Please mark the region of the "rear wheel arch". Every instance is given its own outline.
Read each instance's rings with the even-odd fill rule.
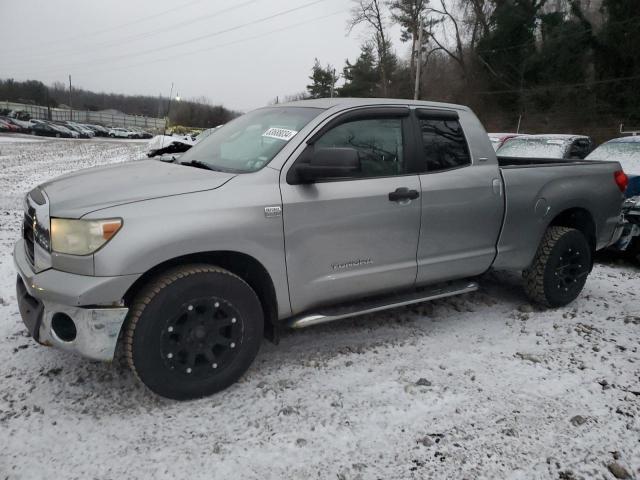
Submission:
[[[173,258],[153,267],[143,274],[126,292],[123,299],[127,306],[131,305],[139,292],[151,281],[169,270],[179,266],[197,263],[220,267],[236,275],[246,282],[255,292],[262,306],[265,322],[265,337],[274,343],[279,343],[278,314],[278,306],[274,283],[270,275],[261,262],[249,255],[240,252],[230,251],[212,251],[191,254]]]
[[[557,226],[560,227],[566,227],[575,229],[581,232],[586,238],[591,248],[592,253],[596,252],[597,242],[597,231],[596,224],[591,213],[586,208],[578,207],[572,207],[564,210],[553,218],[553,219],[546,228]]]

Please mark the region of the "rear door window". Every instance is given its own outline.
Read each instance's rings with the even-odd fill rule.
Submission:
[[[420,171],[435,172],[464,167],[471,164],[471,158],[467,144],[461,125],[457,119],[449,118],[419,118],[419,123],[422,142],[423,155],[420,167]]]

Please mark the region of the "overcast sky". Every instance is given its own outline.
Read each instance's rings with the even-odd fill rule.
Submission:
[[[131,94],[168,95],[172,81],[181,98],[205,96],[228,107],[244,111],[265,105],[272,99],[305,90],[314,58],[318,57],[323,64],[332,63],[340,72],[346,58],[355,60],[363,37],[362,29],[347,36],[346,27],[352,2],[345,0],[122,0],[97,1],[75,0],[18,1],[0,0],[0,13],[4,41],[0,43],[0,78],[36,79],[48,84],[58,81],[67,82],[70,73],[74,85],[91,90]],[[397,45],[400,54],[406,47]]]

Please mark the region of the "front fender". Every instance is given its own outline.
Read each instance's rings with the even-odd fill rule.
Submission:
[[[143,274],[160,264],[179,257],[205,252],[230,251],[241,253],[252,257],[263,265],[272,278],[281,315],[286,313],[290,307],[285,262],[282,216],[265,216],[265,207],[282,206],[277,182],[278,172],[267,168],[253,174],[240,175],[219,189],[137,202],[97,211],[84,218],[102,218],[114,216],[123,218],[123,227],[111,241],[94,255],[95,276],[105,276]]]

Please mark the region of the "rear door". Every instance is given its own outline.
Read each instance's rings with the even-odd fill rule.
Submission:
[[[496,245],[503,217],[504,205],[502,182],[495,157],[487,140],[487,151],[480,149],[476,152],[471,152],[463,130],[464,123],[457,112],[417,109],[415,118],[419,140],[419,162],[422,203],[420,238],[417,257],[418,265],[417,284],[423,284],[481,274],[489,268],[496,254]],[[479,124],[475,118],[468,120],[470,127]],[[485,132],[476,132],[480,141]]]
[[[350,111],[326,125],[296,161],[304,161],[307,155],[320,148],[354,148],[359,152],[362,166],[361,172],[348,178],[321,179],[312,184],[292,184],[290,175],[284,172],[281,181],[288,278],[292,311],[298,313],[318,305],[335,303],[341,300],[365,296],[380,292],[414,286],[417,269],[416,261],[421,207],[419,196],[420,184],[417,174],[409,172],[410,159],[415,151],[415,143],[412,138],[408,140],[409,109],[400,107],[381,107]],[[398,190],[414,192],[415,198],[398,198],[394,193]]]

